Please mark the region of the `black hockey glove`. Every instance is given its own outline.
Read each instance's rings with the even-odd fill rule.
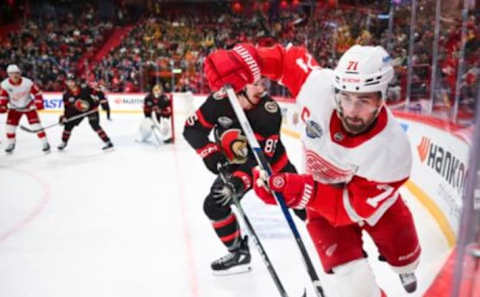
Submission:
[[[222,152],[218,151],[211,154],[204,158],[203,159],[204,162],[206,166],[212,173],[216,174],[220,173],[218,171],[219,165],[222,166],[228,162],[226,158]]]
[[[61,115],[59,118],[59,123],[60,125],[64,125],[66,121],[66,119],[65,115]]]
[[[229,177],[226,182],[218,183],[214,184],[212,188],[212,195],[218,204],[225,206],[232,204],[234,195],[242,194],[244,190],[244,185],[242,181],[239,177]]]

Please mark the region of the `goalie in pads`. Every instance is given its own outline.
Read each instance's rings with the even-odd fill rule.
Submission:
[[[154,135],[158,142],[167,143],[173,143],[174,135],[172,121],[172,101],[170,96],[164,93],[161,85],[157,84],[152,88],[152,92],[147,95],[144,100],[144,105],[143,109],[145,118],[143,120],[140,126],[140,141],[145,142],[153,135]],[[161,139],[157,136],[160,135]],[[151,117],[153,113],[154,117]]]

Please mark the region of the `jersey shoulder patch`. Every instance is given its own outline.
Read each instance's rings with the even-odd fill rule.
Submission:
[[[218,117],[217,121],[222,128],[226,129],[230,128],[231,125],[232,127],[233,121],[234,120],[227,116],[222,116]]]
[[[265,110],[268,112],[273,113],[277,113],[279,109],[279,108],[278,104],[274,101],[266,101],[264,105]]]

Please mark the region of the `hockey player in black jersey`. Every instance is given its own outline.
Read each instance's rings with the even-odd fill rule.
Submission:
[[[242,237],[237,219],[231,208],[232,196],[242,197],[252,186],[252,170],[257,164],[234,112],[225,93],[219,92],[210,95],[195,113],[186,120],[183,134],[188,143],[192,146],[203,160],[206,166],[212,173],[218,174],[219,165],[229,178],[225,184],[219,176],[214,182],[209,193],[204,201],[204,212],[211,221],[217,235],[230,252],[226,255],[210,264],[214,274],[225,274],[236,273],[250,270],[250,255],[246,236]],[[277,103],[267,95],[262,81],[248,86],[238,94],[239,101],[266,156],[271,165],[274,172],[296,172],[295,167],[290,163],[284,147],[280,139],[281,111]],[[215,137],[215,143],[209,139],[209,134],[213,129]],[[305,219],[305,212],[296,212],[299,217]]]
[[[91,127],[105,143],[103,150],[113,149],[113,145],[109,138],[99,123],[99,118],[98,107],[101,100],[96,91],[89,87],[80,85],[70,73],[66,80],[67,90],[63,93],[64,114],[60,117],[59,121],[64,124],[64,130],[62,136],[62,142],[57,148],[60,150],[64,150],[67,145],[69,138],[74,127],[80,124],[84,117],[81,117],[72,121],[68,121],[69,118],[83,114],[91,111],[93,112],[87,115],[89,123]]]
[[[173,128],[171,124],[172,108],[172,101],[169,95],[164,93],[163,88],[161,85],[158,84],[153,87],[151,92],[147,94],[144,100],[144,104],[143,108],[145,119],[142,125],[148,127],[157,127],[161,126],[162,130],[166,130],[164,134],[166,134],[163,140],[164,143],[173,143]],[[154,114],[156,121],[157,125],[153,122],[152,114]]]

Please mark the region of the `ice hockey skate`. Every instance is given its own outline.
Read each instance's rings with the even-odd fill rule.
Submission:
[[[60,143],[57,147],[57,148],[59,151],[63,151],[66,147],[67,146],[67,142],[64,142]]]
[[[104,147],[102,147],[102,150],[106,151],[110,151],[113,150],[113,146],[114,147],[112,142],[111,141],[107,141],[109,142],[106,142]]]
[[[50,146],[48,142],[46,143],[44,143],[42,147],[42,151],[45,153],[50,153]]]
[[[15,148],[15,143],[10,143],[12,144],[9,144],[5,150],[6,153],[8,154],[12,154]]]
[[[403,273],[399,274],[400,281],[406,292],[410,293],[414,293],[412,292],[416,291],[417,285],[417,280],[416,276],[413,272],[411,273]]]
[[[247,272],[251,270],[250,261],[251,263],[251,258],[248,245],[248,238],[246,235],[241,241],[239,247],[228,254],[211,263],[211,267],[214,275],[228,275],[242,273]]]

